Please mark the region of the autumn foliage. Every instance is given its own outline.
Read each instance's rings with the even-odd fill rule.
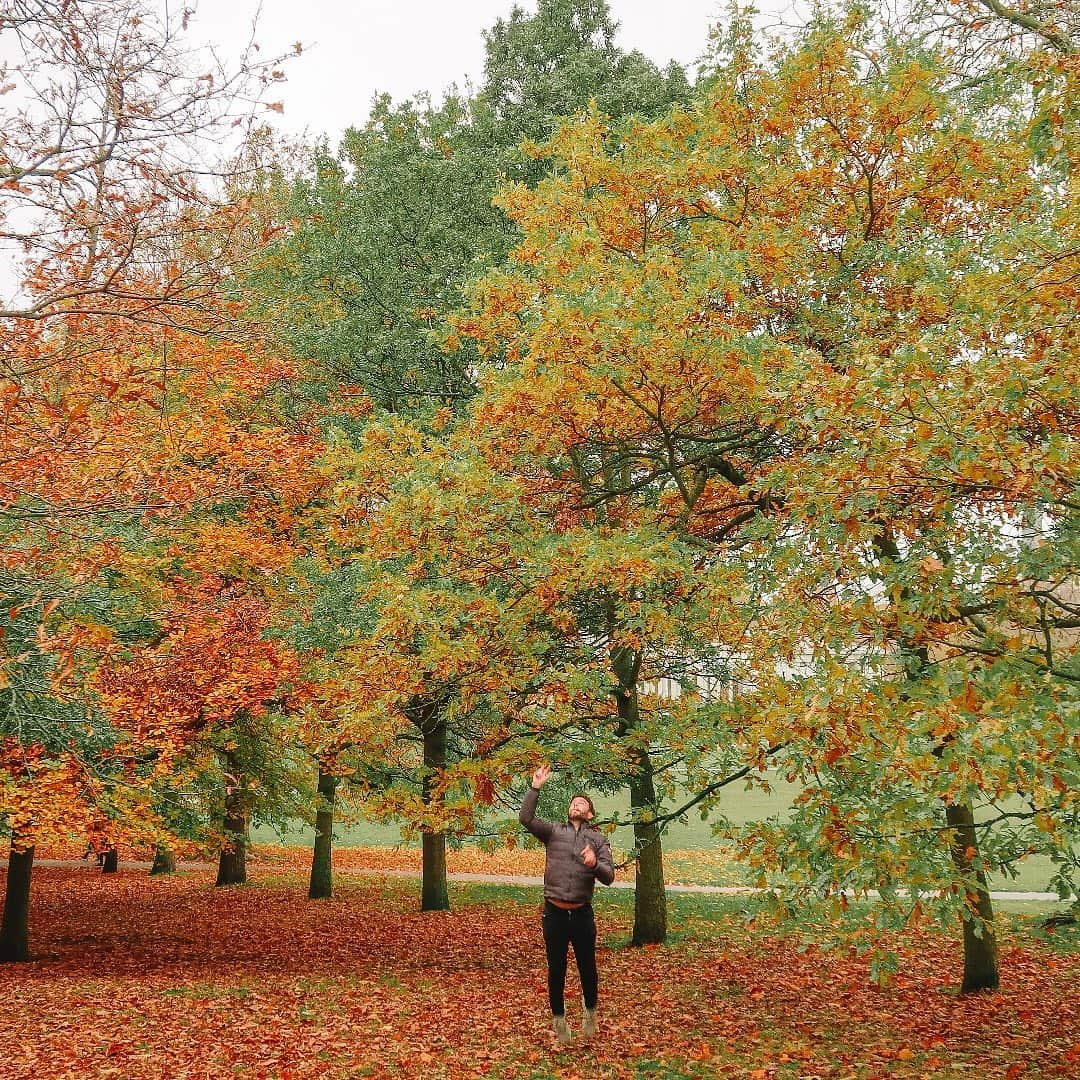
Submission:
[[[8,1008],[0,1055],[13,1075],[524,1076],[1069,1076],[1080,1066],[1074,941],[995,911],[990,885],[1034,859],[1075,922],[1080,858],[1078,423],[1077,25],[1063,4],[913,3],[907,29],[860,9],[824,10],[782,39],[763,39],[738,9],[711,36],[697,82],[620,50],[603,0],[542,0],[534,16],[517,10],[488,34],[483,88],[433,103],[380,101],[340,148],[283,148],[250,121],[283,70],[252,59],[199,74],[182,45],[190,13],[161,17],[141,0],[15,0],[0,15],[0,36],[21,51],[0,89],[0,239],[21,249],[12,296],[0,302],[0,827],[10,847],[0,955]],[[452,872],[538,872],[514,816],[528,772],[543,760],[557,767],[550,798],[581,789],[626,797],[627,812],[601,823],[633,869],[602,901],[602,1038],[565,1056],[548,1050],[535,895],[448,887]],[[316,825],[315,851],[257,852],[251,889],[211,889],[204,864],[164,881],[39,863],[45,856],[98,853],[219,858],[217,886],[247,885],[251,826]],[[733,900],[668,894],[694,860],[664,850],[667,827],[710,813],[716,844],[699,858],[748,887]],[[332,864],[334,824],[345,815],[400,827],[415,851],[354,851]],[[720,797],[784,783],[795,792],[784,816],[727,821]],[[234,161],[215,160],[226,131],[245,136]],[[420,872],[420,911],[395,874]],[[310,862],[309,904],[295,877]]]
[[[732,709],[713,703],[715,745],[728,745],[764,783],[766,762],[805,786],[794,820],[750,827],[744,849],[783,912],[798,918],[821,901],[842,919],[848,891],[881,888],[880,923],[952,909],[962,918],[970,954],[985,948],[984,985],[996,983],[986,871],[1045,850],[1071,875],[1076,786],[1074,565],[1058,542],[1075,528],[1076,308],[1073,227],[1063,171],[1074,149],[1056,106],[1075,74],[1062,64],[1040,112],[1007,125],[952,90],[947,71],[902,50],[870,55],[870,28],[854,15],[841,27],[826,20],[767,64],[743,41],[699,100],[654,122],[613,123],[594,110],[566,124],[536,153],[555,160],[553,176],[503,191],[499,200],[523,231],[510,262],[476,284],[472,309],[453,321],[493,361],[473,411],[473,434],[494,469],[516,476],[534,503],[578,519],[640,551],[646,529],[679,538],[693,553],[697,599],[709,609],[696,631],[697,649],[719,649],[735,687]],[[645,627],[661,626],[666,611],[653,611]],[[966,968],[965,988],[977,988],[980,976]]]

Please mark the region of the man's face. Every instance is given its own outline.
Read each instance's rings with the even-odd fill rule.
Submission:
[[[573,798],[569,805],[568,816],[571,821],[589,822],[592,818],[593,814],[588,800],[580,796]]]

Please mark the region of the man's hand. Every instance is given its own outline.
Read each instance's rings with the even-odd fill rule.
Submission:
[[[550,778],[552,771],[549,765],[545,764],[535,770],[532,779],[532,787],[537,789],[541,788],[546,781]]]
[[[596,866],[596,854],[590,843],[586,843],[582,852],[583,863],[587,868],[592,869]]]

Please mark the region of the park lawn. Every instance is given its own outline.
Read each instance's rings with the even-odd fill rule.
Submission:
[[[0,1028],[0,1069],[4,1077],[353,1077],[740,1077],[748,1079],[826,1077],[1038,1078],[1076,1075],[1080,1062],[1080,949],[1074,935],[1038,936],[1023,918],[1010,918],[1003,932],[1001,993],[958,999],[958,947],[952,938],[927,933],[898,940],[902,972],[885,990],[870,985],[866,959],[808,949],[744,924],[741,897],[673,896],[671,945],[640,950],[628,947],[632,897],[607,890],[598,895],[603,1030],[592,1045],[556,1053],[548,1036],[538,889],[455,884],[453,912],[421,915],[414,880],[341,877],[333,901],[306,901],[302,876],[259,867],[252,886],[216,891],[206,870],[155,880],[136,870],[105,877],[89,869],[38,868],[33,875],[32,964],[0,966],[5,1022]],[[567,1007],[573,1024],[581,1012],[574,979]]]
[[[672,822],[664,836],[665,874],[669,883],[727,886],[750,883],[746,868],[735,861],[713,833],[713,819],[702,820],[699,813],[690,811],[685,822]],[[735,825],[787,814],[800,788],[775,775],[770,778],[770,791],[737,783],[722,790],[717,809]],[[387,856],[388,864],[400,868],[419,868],[419,841],[403,841],[399,827],[360,820],[335,826],[336,858],[342,866],[348,865],[348,848],[400,849],[399,855]],[[525,855],[503,849],[486,858],[468,844],[457,860],[457,868],[462,872],[542,874],[542,855],[530,861]],[[1018,864],[1016,878],[993,874],[990,883],[992,889],[1006,891],[1047,891],[1055,869],[1047,858],[1035,855]],[[268,852],[279,846],[312,849],[315,828],[300,823],[282,833],[266,825],[254,828],[252,839]],[[595,802],[600,820],[615,815],[624,820],[629,817],[629,798],[624,794],[596,797]],[[617,859],[633,844],[628,828],[619,828],[611,838]],[[358,856],[371,863],[373,855]]]

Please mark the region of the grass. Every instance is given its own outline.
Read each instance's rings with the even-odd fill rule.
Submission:
[[[686,822],[673,822],[666,832],[664,841],[666,869],[669,880],[712,885],[735,885],[747,882],[742,868],[726,858],[713,832],[712,822],[691,811]],[[774,776],[770,781],[773,790],[767,793],[756,787],[748,790],[736,783],[722,790],[716,814],[725,816],[735,825],[787,814],[800,788]],[[340,847],[393,847],[403,843],[400,829],[395,826],[360,821],[339,824],[335,829],[335,842]],[[1055,868],[1044,856],[1031,856],[1017,866],[1017,876],[993,875],[991,889],[1011,892],[1046,891]],[[253,829],[252,838],[255,843],[310,847],[314,839],[314,827],[299,824],[281,834],[269,826],[261,825]],[[614,796],[598,796],[594,799],[599,819],[617,816],[622,820],[629,816],[628,796],[622,793]],[[613,847],[629,847],[628,829],[620,829],[614,836]]]

